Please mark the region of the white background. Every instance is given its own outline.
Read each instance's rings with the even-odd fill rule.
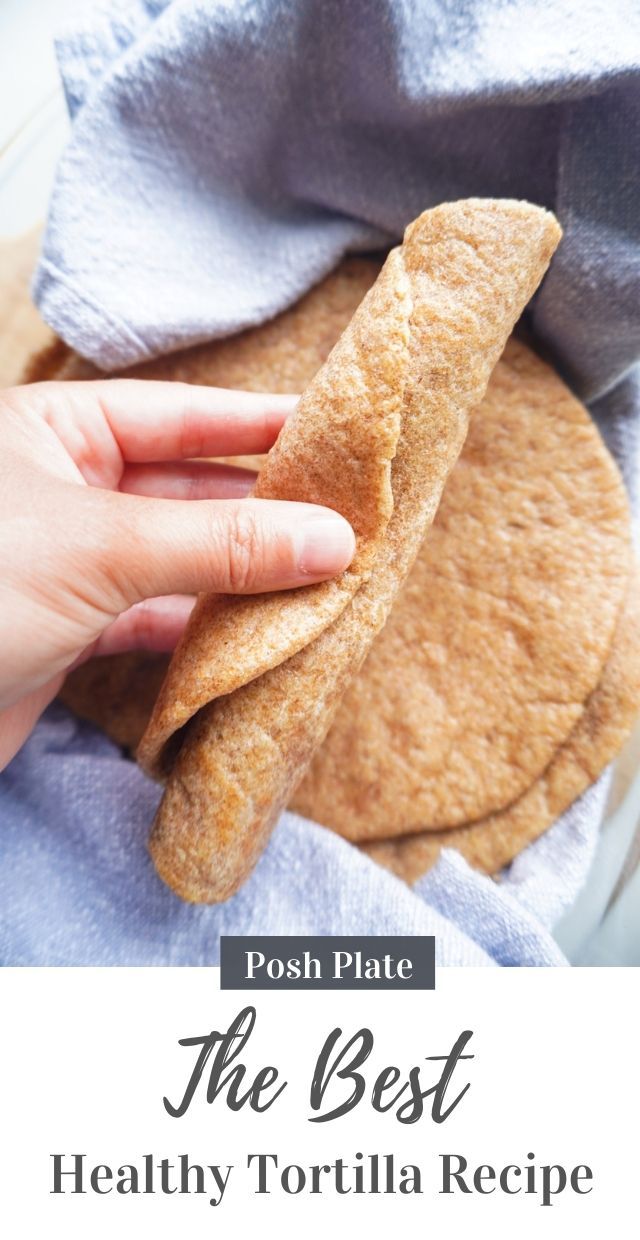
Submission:
[[[290,1084],[267,1113],[231,1112],[221,1100],[209,1106],[200,1092],[184,1119],[170,1119],[161,1104],[164,1093],[177,1104],[194,1061],[194,1051],[178,1047],[178,1038],[224,1029],[251,997],[245,992],[217,992],[218,970],[59,970],[5,970],[2,976],[2,1191],[0,1216],[7,1236],[112,1239],[227,1236],[344,1237],[358,1228],[375,1237],[401,1228],[406,1236],[589,1237],[632,1233],[637,1210],[637,1146],[634,1129],[638,1111],[637,1018],[640,975],[637,970],[441,970],[435,992],[409,994],[379,993],[257,994],[257,1026],[242,1058],[250,1070],[274,1063]],[[365,1101],[347,1117],[325,1124],[309,1123],[308,1089],[318,1049],[334,1025],[353,1032],[368,1023],[377,1038],[367,1077],[392,1062],[405,1071],[428,1055],[446,1054],[462,1029],[473,1029],[474,1062],[458,1066],[453,1082],[471,1081],[471,1090],[445,1124],[435,1125],[428,1115],[412,1126],[374,1112]],[[50,1153],[86,1153],[90,1164],[139,1162],[145,1153],[171,1158],[187,1152],[194,1162],[235,1164],[222,1204],[213,1209],[202,1196],[50,1195]],[[418,1163],[426,1172],[423,1196],[319,1196],[253,1195],[244,1169],[248,1152],[277,1152],[283,1162],[331,1162],[340,1154],[348,1161],[355,1152],[394,1152],[397,1161]],[[471,1163],[524,1163],[530,1150],[540,1162],[591,1165],[595,1189],[587,1197],[566,1193],[545,1209],[534,1196],[438,1196],[438,1153],[462,1153]],[[437,1067],[426,1065],[430,1085]]]

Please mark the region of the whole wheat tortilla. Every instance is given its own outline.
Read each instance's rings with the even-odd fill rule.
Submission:
[[[481,819],[519,798],[543,770],[574,727],[605,663],[628,584],[631,555],[629,510],[622,479],[591,418],[552,370],[522,343],[511,340],[492,377],[485,400],[473,417],[465,448],[445,490],[436,521],[381,636],[373,646],[359,677],[350,685],[331,730],[295,794],[293,808],[356,842],[448,827]]]
[[[470,411],[482,399],[488,378],[515,320],[539,283],[559,238],[558,225],[550,214],[524,203],[471,200],[428,211],[407,230],[401,250],[392,251],[379,278],[283,432],[260,475],[256,493],[277,498],[309,498],[341,508],[356,524],[357,548],[353,571],[325,587],[253,600],[239,609],[235,600],[202,600],[181,644],[140,751],[145,768],[158,774],[174,762],[149,845],[158,873],[186,900],[213,902],[233,894],[253,866],[275,820],[328,727],[341,696],[384,621],[435,512],[442,488],[464,440]],[[224,695],[200,709],[185,730],[185,719],[210,692],[212,683]]]
[[[559,748],[546,770],[524,794],[510,806],[473,824],[450,830],[432,832],[362,845],[369,856],[412,885],[434,864],[443,848],[453,848],[462,854],[472,866],[488,873],[495,873],[512,860],[523,848],[541,835],[556,819],[598,776],[604,768],[617,754],[628,737],[637,715],[640,701],[640,576],[636,568],[632,573],[626,599],[616,630],[614,642],[599,683],[587,701],[583,713],[566,742]]]

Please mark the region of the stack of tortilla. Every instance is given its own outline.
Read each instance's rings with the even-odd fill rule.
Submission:
[[[146,743],[146,764],[166,774],[190,747],[199,753],[189,773],[198,808],[187,845],[195,855],[176,877],[183,806],[165,815],[160,831],[160,872],[188,899],[224,898],[252,864],[267,831],[256,832],[256,817],[268,828],[280,804],[271,787],[262,805],[251,787],[250,844],[246,847],[246,793],[239,803],[233,748],[261,785],[273,765],[285,796],[311,760],[290,801],[296,810],[342,834],[411,882],[429,868],[444,845],[458,848],[474,864],[493,873],[544,830],[616,753],[631,728],[640,698],[640,626],[627,505],[620,477],[589,416],[548,365],[520,341],[511,340],[493,372],[486,395],[476,409],[471,378],[462,402],[472,415],[463,452],[448,478],[435,519],[404,584],[397,581],[386,613],[369,622],[365,649],[350,653],[329,711],[310,728],[318,703],[304,682],[307,652],[366,593],[381,545],[387,541],[396,492],[389,497],[390,470],[398,447],[398,408],[390,381],[382,417],[367,421],[367,385],[360,390],[361,407],[348,410],[357,428],[375,426],[379,451],[372,455],[348,425],[349,449],[369,471],[360,493],[337,495],[333,502],[358,526],[358,553],[351,579],[294,604],[273,597],[247,609],[246,601],[204,599],[163,692]],[[136,375],[285,393],[307,388],[377,275],[378,263],[352,258],[278,320],[231,340],[203,346],[134,369]],[[91,663],[68,678],[64,700],[130,748],[136,746],[164,674],[164,660],[149,656],[126,656]],[[336,391],[328,445],[335,445],[361,356],[356,349],[337,369],[353,364],[348,385],[324,371],[311,394],[304,426],[315,451]],[[298,432],[298,444],[284,444],[272,470],[276,494],[327,501],[327,478],[341,480],[335,457],[320,480],[305,460],[295,474],[306,439]],[[392,369],[409,345],[397,282],[382,309],[395,315],[396,331],[371,341],[371,316],[362,320],[358,349],[379,358],[386,347]],[[27,377],[85,378],[97,372],[57,343],[37,359]],[[466,428],[457,419],[447,460],[439,466],[430,505],[433,510]],[[216,642],[240,631],[245,635],[226,671],[215,656]],[[428,381],[441,394],[453,380],[432,357]],[[242,698],[237,734],[223,712]],[[247,634],[258,632],[260,649],[247,660]],[[271,733],[265,742],[265,677]],[[278,750],[278,729],[288,737],[285,755]],[[529,295],[509,307],[513,322]],[[240,864],[232,838],[244,840]],[[473,330],[473,314],[462,326],[463,334]],[[225,872],[225,852],[231,851],[230,874]],[[371,407],[380,415],[380,389]],[[300,719],[307,731],[298,749]]]

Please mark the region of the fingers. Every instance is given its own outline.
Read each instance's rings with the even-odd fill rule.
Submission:
[[[172,652],[181,636],[195,602],[195,596],[176,595],[149,599],[135,605],[117,617],[115,621],[105,629],[97,640],[85,654],[83,660],[94,655],[111,655],[135,650],[148,652],[167,653]]]
[[[266,452],[273,444],[284,422],[295,407],[298,397],[250,393],[181,383],[122,379],[97,382],[86,386],[97,389],[93,398],[98,401],[125,458],[129,462],[163,461],[217,455],[236,455]]]
[[[173,462],[163,465],[130,465],[125,468],[118,489],[124,493],[175,500],[226,499],[244,498],[250,493],[257,476],[253,471],[222,464],[193,462],[186,464]]]
[[[206,501],[191,503],[93,491],[94,503],[106,504],[110,511],[101,523],[106,536],[93,571],[103,571],[105,591],[111,591],[111,605],[115,613],[143,599],[170,594],[193,594],[203,591],[246,594],[295,587],[330,578],[347,568],[355,551],[355,537],[349,524],[336,512],[316,505],[255,499]]]
[[[118,379],[30,385],[28,402],[50,425],[91,485],[117,486],[123,462],[138,463],[179,460],[192,457],[256,454],[268,451],[297,402],[296,396],[257,394],[175,382]]]

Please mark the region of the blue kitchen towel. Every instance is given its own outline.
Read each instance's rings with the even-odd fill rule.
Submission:
[[[40,310],[62,337],[107,369],[260,322],[296,299],[348,250],[364,250],[397,239],[407,221],[435,202],[470,195],[525,197],[556,210],[565,230],[564,242],[528,316],[529,325],[592,408],[635,498],[639,394],[636,364],[640,350],[640,212],[636,209],[640,150],[640,12],[636,0],[413,0],[121,0],[97,7],[59,42],[59,56],[73,125],[71,139],[59,165],[35,288]],[[218,909],[183,905],[156,879],[144,846],[159,793],[105,738],[54,705],[0,780],[0,957],[10,964],[214,964],[219,933],[436,933],[440,964],[563,964],[550,930],[580,889],[593,856],[608,782],[603,778],[495,882],[474,872],[450,850],[412,892],[329,831],[286,813],[253,877],[238,895]]]

